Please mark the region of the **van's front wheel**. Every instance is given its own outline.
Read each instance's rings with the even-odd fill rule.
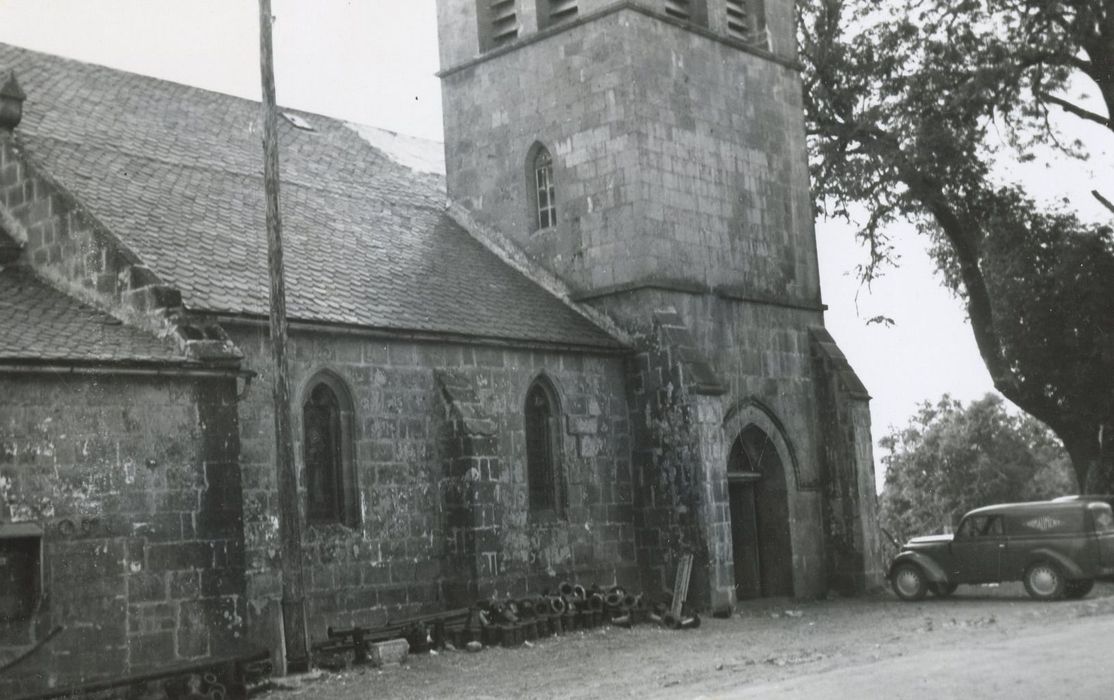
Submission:
[[[892,589],[899,598],[906,601],[918,601],[924,598],[928,589],[928,582],[922,570],[914,564],[908,563],[901,563],[893,570],[891,580]]]
[[[1068,581],[1065,586],[1065,597],[1072,599],[1077,599],[1085,597],[1094,587],[1094,579]]]
[[[1031,565],[1026,569],[1023,582],[1028,594],[1036,600],[1052,600],[1057,599],[1064,595],[1067,582],[1060,570],[1054,563],[1042,561]]]

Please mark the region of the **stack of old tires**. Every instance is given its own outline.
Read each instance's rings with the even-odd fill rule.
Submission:
[[[541,594],[517,599],[492,599],[478,601],[473,607],[473,615],[462,631],[461,643],[478,640],[487,646],[517,646],[541,637],[563,634],[568,631],[591,629],[606,624],[629,626],[649,618],[650,611],[641,594],[635,595],[618,586],[603,589],[597,585],[587,587],[569,582],[562,582],[555,592],[546,591]]]

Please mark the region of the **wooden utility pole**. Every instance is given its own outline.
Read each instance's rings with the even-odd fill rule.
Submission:
[[[306,620],[302,558],[302,533],[293,450],[286,351],[287,337],[283,258],[279,201],[279,170],[276,97],[273,68],[271,0],[260,0],[260,32],[264,169],[270,286],[270,331],[274,375],[273,392],[282,576],[282,609],[287,672],[307,671],[309,666],[309,647]]]

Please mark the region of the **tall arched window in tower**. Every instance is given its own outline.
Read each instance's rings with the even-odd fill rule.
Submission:
[[[563,490],[559,443],[559,412],[555,393],[546,380],[539,378],[531,386],[526,395],[525,418],[527,477],[530,511],[536,513],[552,513],[559,516],[564,513]]]
[[[339,379],[330,374],[322,374],[309,384],[303,406],[303,448],[305,463],[305,480],[307,503],[306,518],[310,524],[337,523],[353,527],[359,524],[358,498],[353,460],[352,435],[352,409],[347,390]]]
[[[553,161],[549,151],[543,146],[539,144],[533,148],[532,167],[532,183],[533,202],[536,213],[536,228],[540,230],[555,226],[557,222],[557,215],[553,174]]]

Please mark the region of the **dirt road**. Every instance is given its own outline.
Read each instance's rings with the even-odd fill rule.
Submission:
[[[671,632],[647,625],[633,629],[605,628],[538,641],[528,648],[487,650],[474,654],[457,651],[411,657],[406,666],[381,669],[358,668],[303,681],[292,690],[266,692],[266,700],[301,697],[323,700],[378,697],[403,698],[685,698],[846,697],[1002,697],[1063,696],[1067,687],[1075,697],[1091,697],[1114,684],[1114,662],[1108,661],[1114,627],[1114,585],[1101,585],[1085,600],[1038,603],[1027,598],[1020,586],[961,589],[953,599],[904,604],[887,594],[864,598],[817,602],[769,600],[745,604],[731,620],[708,619],[698,631]]]
[[[1025,631],[1018,636],[994,640],[979,640],[973,644],[911,653],[907,656],[801,676],[783,681],[746,686],[716,695],[734,700],[781,697],[790,698],[860,699],[878,696],[882,688],[890,700],[934,698],[964,698],[1011,699],[1039,697],[1107,698],[1114,683],[1114,669],[1110,665],[1110,651],[1114,637],[1114,616],[1058,623],[1051,627]]]

